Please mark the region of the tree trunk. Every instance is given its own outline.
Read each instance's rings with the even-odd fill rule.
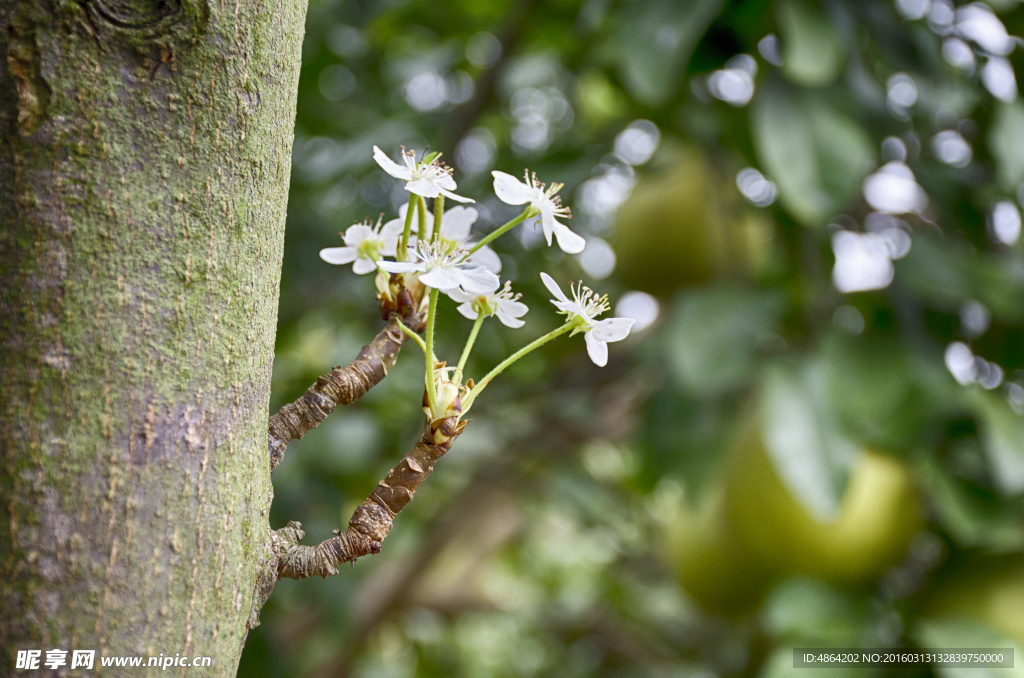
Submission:
[[[305,0],[0,0],[0,46],[7,59],[0,73],[0,318],[4,520],[0,520],[0,644],[12,669],[17,650],[69,650],[93,649],[100,675],[140,674],[138,669],[100,669],[101,655],[210,655],[213,666],[201,675],[234,675],[259,574],[273,563],[268,515],[272,494],[267,453],[268,405]]]

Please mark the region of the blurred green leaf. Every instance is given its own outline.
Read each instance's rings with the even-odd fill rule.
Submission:
[[[974,389],[972,399],[981,423],[982,440],[996,486],[1006,495],[1012,496],[1024,493],[1024,418],[1011,410],[1004,399],[994,394]]]
[[[766,371],[762,389],[762,428],[765,447],[781,480],[792,494],[809,513],[821,522],[833,520],[837,516],[849,473],[861,450],[841,433],[830,410],[821,370],[810,366],[796,368],[775,364]]]
[[[783,0],[776,4],[776,13],[782,46],[783,73],[796,84],[811,87],[826,85],[835,81],[841,72],[845,55],[843,36],[819,7],[805,0]]]
[[[736,416],[726,404],[713,399],[697,398],[667,387],[650,399],[647,408],[647,416],[643,439],[643,453],[640,486],[646,488],[654,487],[662,477],[675,475],[684,481],[688,496],[695,499],[700,497],[710,482],[716,477],[727,456],[726,451],[732,442]]]
[[[870,446],[886,450],[907,449],[920,441],[925,429],[946,393],[933,393],[934,386],[928,376],[919,373],[928,366],[910,354],[900,342],[887,338],[850,337],[846,335],[830,334],[824,342],[819,359],[824,375],[827,398],[844,430]],[[902,375],[898,380],[892,375]]]
[[[1014,190],[1018,184],[1024,180],[1024,105],[1019,100],[1012,103],[997,103],[993,122],[989,132],[988,141],[990,150],[995,161],[998,179],[1005,190]]]
[[[1012,322],[1024,321],[1024,262],[1019,255],[1012,253],[978,253],[962,240],[945,239],[941,240],[929,235],[919,234],[914,239],[913,247],[908,255],[896,263],[897,279],[906,284],[921,298],[947,311],[957,311],[964,302],[975,299],[983,303],[995,317]]]
[[[1017,515],[994,495],[963,480],[950,476],[933,460],[925,459],[919,465],[919,474],[927,489],[934,510],[940,523],[950,534],[958,545],[967,548],[983,547],[1002,552],[1016,551],[1024,547],[1024,526]]]
[[[916,106],[919,110],[926,111],[933,114],[939,111],[950,111],[959,118],[970,117],[979,100],[977,89],[970,84],[960,81],[945,79],[941,80],[927,79],[922,76],[914,79],[919,93]]]
[[[865,627],[868,622],[869,607],[866,602],[838,591],[817,580],[802,578],[793,578],[782,582],[771,592],[764,606],[764,624],[767,632],[773,637],[811,646],[856,647],[865,635]]]
[[[651,106],[663,104],[672,96],[678,86],[683,68],[694,47],[722,6],[722,0],[635,0],[623,5],[618,26],[618,42],[617,61],[624,85],[631,95],[640,102]]]
[[[589,71],[580,75],[576,84],[576,101],[586,119],[596,125],[603,125],[616,118],[622,117],[626,113],[628,100],[620,89],[614,86],[604,74],[598,71]]]
[[[778,185],[781,203],[796,220],[807,226],[818,226],[844,208],[859,191],[863,179],[874,165],[875,154],[872,141],[859,124],[808,94],[801,94],[775,79],[760,87],[752,109],[751,129],[758,155],[768,174]]]
[[[683,297],[679,303],[669,328],[670,337],[669,362],[675,374],[685,388],[701,395],[714,395],[747,384],[753,377],[757,340],[775,328],[784,306],[784,299],[780,294],[727,286],[716,286],[698,290]]]

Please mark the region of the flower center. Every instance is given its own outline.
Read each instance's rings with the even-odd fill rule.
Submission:
[[[419,256],[428,268],[441,268],[445,270],[451,270],[459,267],[459,261],[468,253],[458,248],[457,244],[451,245],[451,241],[443,240],[429,243],[423,240],[419,241]]]
[[[383,241],[379,238],[371,236],[365,239],[358,245],[357,250],[359,256],[368,259],[375,261],[380,258],[380,252],[384,246]]]
[[[561,197],[556,194],[565,186],[561,183],[552,183],[549,187],[544,183],[539,181],[535,173],[531,175],[528,171],[525,176],[526,184],[535,192],[535,197],[531,202],[538,207],[542,205],[546,206],[552,213],[555,217],[571,218],[571,211],[569,207],[562,205]]]
[[[582,310],[588,321],[592,320],[610,308],[609,300],[607,295],[600,296],[588,287],[582,285],[582,280],[575,285],[569,283],[576,303]]]

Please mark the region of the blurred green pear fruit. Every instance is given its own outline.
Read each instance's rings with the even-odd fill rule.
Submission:
[[[724,274],[741,277],[758,268],[770,252],[772,226],[765,217],[746,205],[735,188],[735,179],[713,164],[703,152],[691,147],[667,147],[659,158],[662,169],[643,175],[619,213],[612,241],[618,261],[617,272],[625,284],[632,288],[664,297],[685,286],[699,285]]]
[[[1018,647],[1024,648],[1024,556],[1015,555],[987,556],[969,560],[957,567],[953,573],[939,581],[935,586],[925,605],[924,611],[926,618],[959,619],[982,624],[1015,642]]]
[[[728,474],[724,511],[735,536],[762,566],[780,573],[813,576],[832,583],[856,583],[876,578],[903,559],[910,541],[924,526],[920,498],[909,471],[902,463],[873,451],[864,451],[853,465],[837,517],[829,522],[818,522],[787,490],[773,467],[758,433],[753,431],[745,440]]]
[[[705,490],[695,505],[681,497],[670,519],[664,522],[664,554],[669,565],[688,594],[705,610],[723,613],[741,613],[751,611],[759,604],[771,581],[770,573],[759,566],[743,542],[734,535],[727,521],[724,510],[725,487],[720,483]]]

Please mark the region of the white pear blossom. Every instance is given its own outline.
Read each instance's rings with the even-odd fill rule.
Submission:
[[[608,295],[600,296],[580,283],[575,286],[570,285],[574,300],[569,300],[554,280],[542,271],[541,276],[546,287],[557,298],[550,301],[562,312],[570,318],[577,317],[584,319],[584,325],[577,331],[584,331],[588,353],[593,362],[599,366],[605,366],[608,358],[607,343],[625,339],[636,320],[629,318],[610,318],[596,321],[597,316],[609,309]]]
[[[378,261],[385,256],[395,257],[402,231],[401,225],[396,230],[392,221],[382,226],[380,220],[374,225],[367,221],[350,226],[343,235],[344,247],[326,248],[320,251],[320,256],[325,262],[338,265],[353,263],[353,273],[362,275],[376,270]]]
[[[587,243],[584,239],[556,219],[572,217],[569,208],[562,205],[560,197],[556,195],[564,184],[553,183],[548,187],[537,180],[536,174],[530,175],[527,171],[524,183],[509,174],[498,171],[493,171],[495,194],[504,202],[511,205],[521,205],[529,202],[538,213],[548,245],[550,245],[554,234],[560,248],[566,253],[573,254],[581,252]]]
[[[439,195],[443,195],[456,201],[471,204],[474,200],[457,195],[452,192],[458,187],[451,175],[452,170],[439,161],[440,154],[431,158],[429,162],[416,159],[415,152],[402,149],[402,155],[404,166],[394,162],[379,147],[374,146],[374,159],[391,176],[406,181],[405,190],[426,198],[435,198]]]
[[[452,251],[443,243],[430,243],[420,240],[416,249],[409,252],[412,260],[404,262],[382,261],[378,263],[380,268],[390,273],[418,273],[420,282],[430,287],[446,292],[460,287],[470,294],[487,294],[496,289],[499,283],[497,275],[475,262],[473,258],[466,258],[467,251],[459,249]]]
[[[511,290],[511,283],[507,280],[504,286],[499,292],[497,285],[489,293],[476,295],[470,294],[461,289],[455,289],[447,292],[448,296],[460,304],[457,309],[466,318],[476,320],[481,313],[487,316],[496,315],[503,324],[511,328],[519,328],[525,324],[520,318],[528,312],[528,307],[523,303],[519,301],[521,294],[513,294]]]
[[[478,218],[478,211],[471,207],[457,206],[444,212],[442,216],[441,231],[441,239],[448,244],[450,249],[458,248],[467,249],[472,248],[471,228]],[[494,273],[500,273],[502,264],[499,256],[488,246],[484,246],[472,254],[476,263],[482,265]],[[395,225],[399,233],[403,232],[405,220],[409,207],[409,202],[399,207],[399,217],[394,220],[387,222],[386,226]],[[411,225],[411,233],[418,234],[418,225],[415,219]],[[433,215],[427,210],[426,217],[428,224],[432,223]]]

